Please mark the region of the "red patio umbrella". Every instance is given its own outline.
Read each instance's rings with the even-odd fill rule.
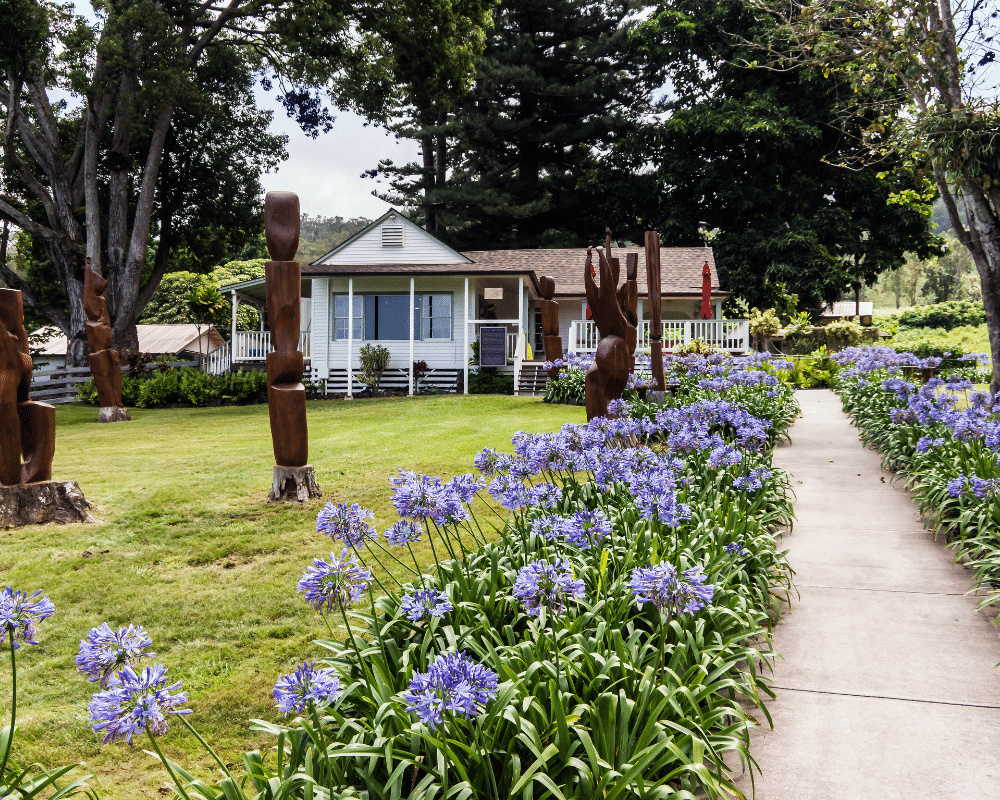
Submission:
[[[711,319],[713,315],[710,302],[711,291],[712,285],[710,268],[707,260],[703,267],[702,275],[703,279],[702,292],[701,319]]]

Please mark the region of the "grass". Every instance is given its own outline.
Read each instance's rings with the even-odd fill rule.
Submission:
[[[379,531],[396,520],[387,480],[399,468],[447,476],[471,471],[473,457],[484,445],[507,450],[516,430],[543,431],[586,419],[583,408],[546,405],[533,398],[467,396],[309,403],[310,457],[325,497],[305,506],[265,504],[273,462],[266,406],[132,411],[133,422],[99,426],[93,407],[63,406],[58,409],[54,480],[77,480],[101,523],[0,531],[0,585],[49,594],[57,614],[40,625],[40,645],[18,651],[18,731],[13,758],[22,765],[35,761],[51,766],[82,760],[94,771],[103,798],[159,798],[167,778],[156,760],[141,750],[149,743],[102,745],[88,725],[87,703],[95,687],[75,671],[73,658],[86,631],[99,624],[142,624],[153,639],[158,658],[190,693],[191,721],[228,762],[237,762],[241,751],[273,744],[249,731],[250,718],[277,720],[270,693],[276,677],[319,653],[309,642],[326,634],[319,617],[296,595],[295,584],[312,558],[328,556],[332,544],[314,532],[315,514],[325,501],[356,503],[374,510]],[[161,742],[167,755],[185,765],[207,764],[192,737],[176,723]],[[1,719],[9,713],[10,666],[0,668]]]

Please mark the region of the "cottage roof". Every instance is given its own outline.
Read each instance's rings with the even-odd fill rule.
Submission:
[[[198,353],[199,328],[194,324],[139,324],[137,327],[139,351],[144,353],[159,354],[170,354],[187,352]],[[47,356],[65,356],[67,348],[66,336],[59,334],[51,336],[41,347],[41,354]],[[207,337],[207,351],[222,345],[224,341],[214,327],[201,326],[200,333],[202,337]],[[54,328],[44,328],[34,332],[48,331],[59,332]]]
[[[531,279],[537,292],[539,277],[552,276],[556,283],[556,297],[576,297],[585,295],[584,278],[585,248],[562,249],[537,249],[469,251],[461,253],[471,262],[462,264],[408,263],[325,264],[315,263],[302,267],[302,277],[319,277],[331,275],[526,275]],[[702,268],[707,261],[712,275],[712,296],[718,298],[731,294],[720,289],[712,248],[703,247],[660,248],[662,296],[700,296],[702,289]],[[626,254],[638,253],[637,282],[640,296],[647,296],[647,285],[644,248],[612,248],[612,255],[621,259],[621,280],[623,280]]]

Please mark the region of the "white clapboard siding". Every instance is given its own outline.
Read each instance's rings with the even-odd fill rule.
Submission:
[[[330,328],[329,319],[329,305],[330,301],[329,278],[313,278],[311,284],[311,354],[310,366],[313,380],[320,380],[327,377],[327,364],[329,356],[329,332]]]
[[[396,221],[402,223],[402,246],[383,246],[382,224],[392,224],[388,218],[316,263],[331,265],[404,264],[460,264],[471,263],[468,259],[441,242],[419,227],[401,216],[396,216]],[[396,236],[386,239],[398,240]]]

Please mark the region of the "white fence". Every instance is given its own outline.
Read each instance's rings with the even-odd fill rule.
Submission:
[[[663,320],[662,325],[663,351],[668,351],[697,339],[732,353],[749,353],[751,346],[748,320],[722,320],[712,319],[708,320]],[[600,335],[594,322],[587,320],[575,320],[570,323],[567,351],[572,352],[592,352],[596,350]],[[650,352],[649,320],[642,320],[638,330],[637,352]]]

